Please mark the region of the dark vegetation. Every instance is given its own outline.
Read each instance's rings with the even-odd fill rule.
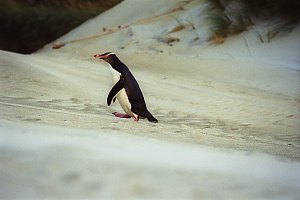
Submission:
[[[100,14],[102,12],[121,2],[123,0],[50,0],[0,0],[0,22],[1,26],[0,37],[0,49],[10,51],[27,54],[35,51],[78,26],[85,21]]]
[[[204,0],[207,4],[207,21],[213,34],[211,39],[217,41],[215,42],[222,41],[226,37],[230,35],[237,34],[248,29],[252,25],[259,22],[267,22],[273,26],[267,33],[267,41],[270,42],[270,40],[276,36],[281,33],[286,33],[292,31],[296,24],[299,23],[300,15],[300,0]],[[264,42],[262,34],[258,32],[257,35],[260,38],[261,42]]]

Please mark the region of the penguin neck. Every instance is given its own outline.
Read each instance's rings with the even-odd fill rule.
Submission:
[[[116,83],[120,80],[121,74],[121,73],[114,69],[111,65],[110,63],[109,65],[112,76],[113,82]]]
[[[111,68],[113,68],[113,69],[121,74],[125,71],[127,67],[125,66],[127,65],[123,64],[116,56],[114,57],[113,58],[113,59],[108,60],[108,62]]]

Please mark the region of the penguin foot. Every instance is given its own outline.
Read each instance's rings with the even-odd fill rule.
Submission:
[[[115,113],[111,113],[117,117],[122,118],[131,118],[131,116],[127,114],[122,114],[117,112],[113,112]]]
[[[136,117],[134,117],[134,122],[138,122],[140,117],[138,116]]]

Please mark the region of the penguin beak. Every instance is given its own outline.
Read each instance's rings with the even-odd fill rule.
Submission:
[[[106,57],[100,54],[96,54],[95,53],[94,58],[104,59]]]

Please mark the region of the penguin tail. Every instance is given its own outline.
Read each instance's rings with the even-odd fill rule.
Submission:
[[[149,121],[154,123],[158,123],[158,120],[154,117],[153,116],[153,115],[148,111],[147,115],[145,116],[148,120]]]

